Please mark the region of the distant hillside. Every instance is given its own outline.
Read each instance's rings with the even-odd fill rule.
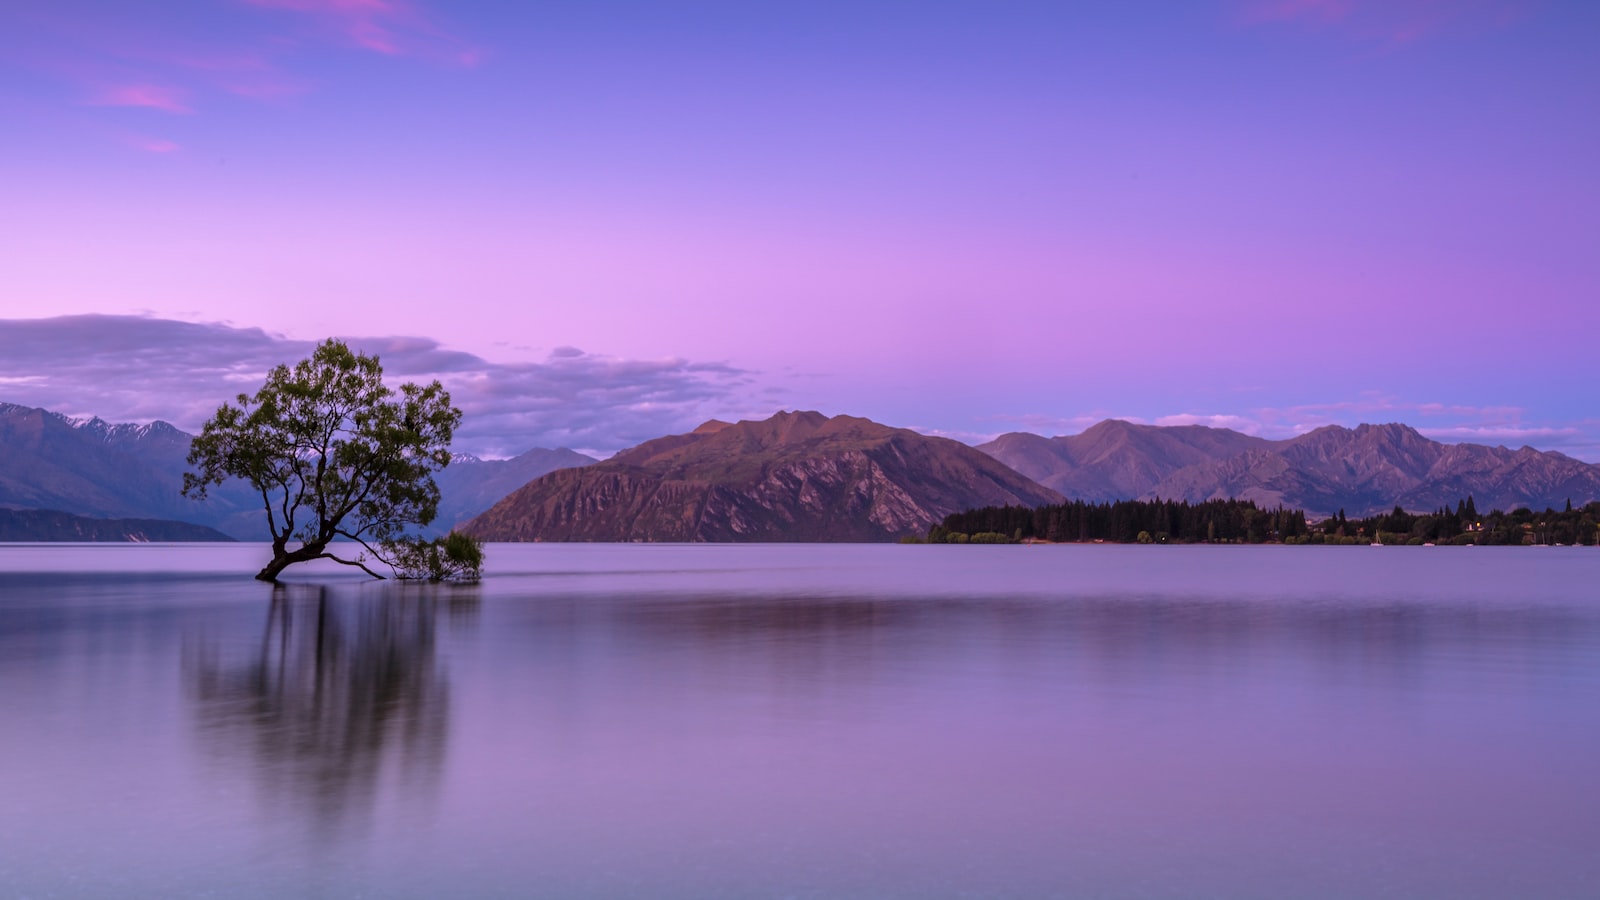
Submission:
[[[559,469],[580,467],[595,463],[595,458],[564,448],[554,449],[535,448],[509,460],[483,460],[470,456],[459,456],[444,470],[436,474],[435,480],[441,490],[441,503],[433,528],[441,533],[485,511],[511,492],[536,478]]]
[[[214,529],[185,522],[140,518],[106,519],[77,516],[53,510],[0,508],[0,542],[231,542],[232,538]]]
[[[99,418],[80,420],[42,409],[0,402],[0,506],[52,510],[88,517],[158,519],[203,524],[242,541],[268,539],[261,498],[243,482],[231,482],[212,489],[204,502],[181,496],[182,477],[192,436],[164,422],[141,425],[107,423]],[[441,489],[440,514],[435,523],[443,530],[482,511],[516,487],[559,466],[588,464],[594,460],[568,450],[534,449],[511,460],[487,461],[461,456],[435,478]]]
[[[1389,512],[1396,505],[1422,513],[1472,495],[1480,510],[1556,507],[1600,500],[1600,468],[1554,452],[1433,442],[1405,425],[1328,426],[1288,440],[1270,441],[1225,429],[1145,426],[1110,419],[1072,436],[1005,435],[977,449],[858,418],[787,412],[759,422],[708,422],[693,432],[655,439],[600,463],[574,451],[534,449],[513,459],[488,461],[462,455],[436,476],[442,499],[433,532],[469,522],[483,536],[498,540],[884,540],[925,531],[952,511],[993,505],[1164,498],[1191,501],[1236,498],[1300,509],[1318,518],[1344,510],[1351,518]],[[243,541],[266,539],[260,496],[240,481],[223,485],[202,503],[180,495],[191,436],[163,422],[135,425],[70,418],[47,410],[0,403],[0,507],[48,510],[99,519],[144,519],[196,523]]]
[[[1283,505],[1323,517],[1343,509],[1353,517],[1389,512],[1397,503],[1410,511],[1427,512],[1471,494],[1481,510],[1560,507],[1569,499],[1578,504],[1600,499],[1600,468],[1554,452],[1435,442],[1405,425],[1328,426],[1288,440],[1268,441],[1224,429],[1143,426],[1110,420],[1075,436],[1048,438],[1024,434],[1008,434],[979,448],[1067,496],[1094,501],[1163,498],[1193,501],[1234,498],[1247,499],[1268,507]]]
[[[763,421],[709,422],[692,432],[649,441],[595,465],[553,472],[519,489],[464,527],[489,541],[883,541],[924,532],[950,513],[976,506],[1062,502],[1060,496],[965,445],[849,416],[826,417],[816,412],[783,412]]]
[[[1073,499],[1100,502],[1141,497],[1164,478],[1188,466],[1231,458],[1248,450],[1270,448],[1269,441],[1229,430],[1194,426],[1163,427],[1134,424],[1119,420],[1105,420],[1076,435],[1047,438],[1029,433],[1009,433],[977,448],[1030,478]]]
[[[259,500],[242,484],[224,486],[203,502],[181,497],[182,476],[191,436],[161,421],[147,425],[114,425],[99,419],[77,420],[42,409],[0,403],[0,505],[53,510],[99,518],[149,518],[201,523],[242,539],[265,538],[265,528]]]
[[[1557,453],[1470,444],[1446,445],[1426,438],[1407,425],[1360,425],[1355,430],[1331,425],[1273,445],[1268,451],[1253,451],[1225,460],[1202,464],[1175,472],[1151,488],[1149,494],[1191,501],[1232,496],[1266,505],[1284,504],[1327,516],[1344,508],[1350,516],[1368,516],[1390,511],[1396,505],[1415,512],[1427,512],[1472,495],[1479,509],[1562,508],[1568,499],[1579,505],[1600,498],[1600,468]]]

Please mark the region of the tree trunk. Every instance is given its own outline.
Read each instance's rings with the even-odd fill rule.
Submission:
[[[274,558],[254,577],[258,580],[275,583],[279,574],[291,564],[322,557],[327,543],[319,543],[304,545],[293,551],[287,551],[285,545],[274,543]]]

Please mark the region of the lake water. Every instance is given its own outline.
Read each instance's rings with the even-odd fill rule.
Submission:
[[[365,582],[338,568],[306,570],[278,590],[249,579],[264,557],[259,546],[0,546],[0,898],[253,897],[1600,897],[1600,553],[1591,548],[1486,548],[491,545],[483,584],[453,589]]]

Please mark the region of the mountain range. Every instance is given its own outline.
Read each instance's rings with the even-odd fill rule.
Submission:
[[[181,496],[182,480],[192,436],[163,421],[142,425],[108,423],[98,418],[77,419],[43,409],[0,402],[0,508],[56,511],[93,518],[162,520],[206,526],[237,540],[268,540],[260,497],[243,481],[232,481],[211,489],[206,500],[198,501]],[[535,449],[509,460],[486,460],[460,455],[436,477],[442,495],[435,530],[444,530],[480,512],[514,488],[557,467],[593,463],[593,458],[567,450]],[[42,531],[35,537],[9,537],[4,540],[45,540],[62,527],[37,521]],[[24,534],[16,522],[10,534]]]
[[[463,527],[487,541],[882,541],[925,532],[948,514],[976,506],[1016,504],[1033,506],[1063,501],[1061,495],[1032,481],[965,444],[844,415],[831,417],[811,412],[781,412],[766,420],[729,423],[712,420],[691,432],[648,441],[591,466],[557,471],[529,482]]]
[[[185,522],[157,519],[129,518],[99,518],[75,515],[54,510],[0,508],[0,542],[227,542],[233,539],[215,529]]]
[[[1479,509],[1545,508],[1600,499],[1600,468],[1555,452],[1434,442],[1406,425],[1328,426],[1282,441],[1200,426],[1160,427],[1109,419],[1075,435],[1006,434],[977,448],[856,417],[783,411],[765,421],[707,422],[693,432],[650,440],[601,462],[569,450],[535,449],[506,461],[459,456],[436,477],[442,493],[435,533],[460,524],[489,540],[868,541],[922,533],[949,513],[976,506],[1159,498],[1199,501],[1232,497],[1305,510],[1311,517],[1373,515],[1400,506],[1421,513],[1472,495]],[[191,436],[165,422],[135,425],[69,417],[37,408],[0,403],[0,509],[50,511],[54,517],[11,517],[0,540],[56,540],[51,535],[101,535],[92,539],[198,539],[147,520],[202,526],[237,540],[266,538],[259,497],[240,481],[215,488],[204,502],[180,494]],[[145,521],[138,525],[72,522],[59,516]]]
[[[484,460],[474,456],[458,455],[446,468],[434,475],[441,492],[441,502],[432,528],[441,534],[486,510],[503,497],[532,480],[555,470],[585,466],[595,463],[595,458],[564,448],[555,449],[534,448],[508,460]]]
[[[1108,419],[1077,435],[1047,438],[1027,433],[1006,434],[978,448],[1020,472],[1075,499],[1097,501],[1162,498],[1194,502],[1231,497],[1302,509],[1316,518],[1332,515],[1343,509],[1351,516],[1374,515],[1399,505],[1412,511],[1429,511],[1472,495],[1479,509],[1545,508],[1600,499],[1600,468],[1555,452],[1434,442],[1404,424],[1326,426],[1286,440],[1267,440],[1228,430],[1198,426],[1158,427]]]
[[[146,425],[112,424],[97,418],[81,420],[37,408],[0,403],[0,506],[24,509],[45,509],[98,518],[135,518],[173,520],[210,526],[239,539],[265,537],[259,501],[243,483],[221,486],[206,502],[191,500],[180,495],[191,436],[162,421]]]
[[[1166,476],[1190,466],[1231,458],[1243,452],[1271,447],[1271,442],[1225,429],[1190,426],[1164,427],[1137,425],[1119,420],[1105,420],[1076,435],[1047,438],[1024,432],[1006,434],[976,448],[1036,481],[1074,499],[1096,502],[1141,498]]]

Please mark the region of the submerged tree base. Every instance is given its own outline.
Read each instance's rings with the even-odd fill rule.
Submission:
[[[340,564],[358,568],[377,579],[387,579],[384,575],[373,570],[364,564],[362,560],[348,560],[326,551],[326,544],[305,545],[293,551],[287,550],[284,546],[274,544],[274,558],[255,576],[256,580],[272,583],[277,583],[279,573],[292,564],[319,559],[328,559]]]

